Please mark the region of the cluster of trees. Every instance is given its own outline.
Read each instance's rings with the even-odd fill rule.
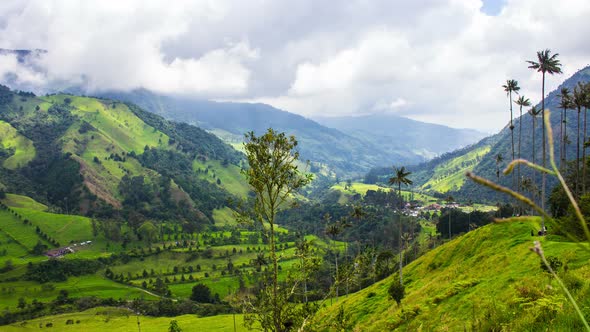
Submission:
[[[33,264],[32,262],[27,265],[27,269],[23,277],[24,280],[29,280],[36,281],[40,283],[66,281],[68,277],[86,275],[96,273],[99,269],[104,268],[104,263],[98,260],[69,259],[67,260],[52,260],[54,259]]]

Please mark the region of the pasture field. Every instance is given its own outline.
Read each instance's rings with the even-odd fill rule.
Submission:
[[[25,196],[7,193],[5,198],[1,200],[4,204],[10,207],[23,208],[40,211],[46,211],[48,207],[45,205],[36,201],[29,197]]]
[[[50,302],[58,296],[60,290],[67,290],[70,297],[95,296],[101,298],[128,299],[130,300],[135,298],[158,299],[154,296],[149,294],[138,288],[131,287],[106,279],[102,275],[87,275],[79,277],[69,277],[67,281],[42,284],[32,281],[6,281],[1,283],[0,290],[0,306],[4,308],[15,309],[19,298],[24,298],[29,303],[34,299],[43,302]]]
[[[199,177],[213,183],[217,183],[231,193],[240,198],[245,199],[247,196],[250,190],[249,186],[241,172],[240,168],[238,166],[230,164],[224,166],[221,161],[211,160],[205,162],[195,159],[193,162],[193,170],[200,170]]]
[[[540,259],[529,249],[535,240],[540,241],[547,257],[557,257],[568,266],[567,271],[561,270],[560,274],[566,281],[581,307],[587,308],[590,303],[590,285],[588,281],[590,252],[587,244],[574,243],[551,237],[530,237],[530,231],[539,228],[540,218],[530,217],[507,222],[490,224],[456,238],[427,253],[404,268],[405,296],[400,307],[388,296],[388,287],[399,277],[395,274],[340,301],[339,305],[329,306],[322,310],[315,321],[321,331],[328,328],[328,322],[336,321],[339,311],[347,315],[349,328],[363,331],[406,330],[462,330],[474,327],[491,330],[504,326],[514,330],[541,330],[551,326],[549,330],[564,331],[582,330],[583,327],[556,281],[541,269]]]
[[[18,133],[17,130],[8,123],[0,120],[0,145],[5,149],[12,150],[13,154],[4,161],[2,166],[12,170],[22,167],[29,163],[37,155],[32,141]]]
[[[41,325],[44,330],[47,324],[51,323],[54,331],[75,332],[81,331],[88,332],[101,332],[105,331],[122,332],[134,331],[138,329],[138,322],[142,332],[157,332],[168,331],[171,320],[176,320],[179,327],[184,331],[216,332],[221,331],[234,331],[234,317],[235,320],[236,331],[247,331],[243,326],[243,318],[242,314],[230,315],[221,315],[209,317],[199,317],[195,315],[185,315],[174,317],[157,317],[136,316],[131,310],[115,308],[95,308],[79,313],[71,313],[39,318],[2,327],[3,331],[14,332],[39,331]],[[65,324],[70,319],[74,324]]]

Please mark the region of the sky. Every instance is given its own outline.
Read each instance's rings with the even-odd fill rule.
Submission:
[[[492,134],[509,123],[509,101],[501,87],[509,78],[519,81],[521,93],[536,103],[540,100],[541,75],[528,68],[525,60],[536,60],[536,52],[547,48],[559,54],[564,74],[546,78],[547,91],[554,89],[564,80],[589,63],[590,51],[587,34],[590,29],[590,2],[586,0],[371,0],[316,1],[248,0],[159,1],[141,0],[114,1],[2,0],[0,4],[0,48],[48,50],[26,64],[19,63],[13,55],[0,55],[0,82],[9,78],[36,91],[70,85],[81,85],[90,91],[145,88],[161,93],[227,101],[261,102],[308,117],[329,116],[353,116],[380,113],[389,113],[457,128],[473,128]]]

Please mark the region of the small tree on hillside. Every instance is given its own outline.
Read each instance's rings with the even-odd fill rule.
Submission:
[[[245,323],[251,327],[257,320],[264,331],[288,331],[305,318],[300,315],[300,307],[288,301],[291,296],[289,287],[280,287],[278,279],[278,259],[276,253],[275,217],[280,208],[291,199],[291,195],[311,181],[311,175],[301,175],[296,164],[300,154],[296,151],[297,142],[294,136],[287,137],[284,133],[277,133],[270,127],[265,134],[258,137],[252,132],[246,133],[244,146],[248,162],[250,167],[243,171],[251,188],[255,194],[253,210],[253,216],[255,220],[263,225],[262,229],[268,232],[270,248],[270,259],[272,266],[272,276],[270,285],[263,281],[264,289],[259,292],[254,304],[248,305],[246,309],[248,313],[245,318]]]

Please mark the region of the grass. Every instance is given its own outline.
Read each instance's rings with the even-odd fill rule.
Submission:
[[[234,216],[234,211],[228,207],[224,207],[221,209],[217,209],[213,210],[213,218],[216,226],[221,226],[236,225],[237,223]]]
[[[577,324],[570,305],[557,287],[553,279],[541,270],[539,258],[529,250],[534,240],[541,240],[548,256],[558,256],[567,261],[568,272],[561,272],[564,277],[577,285],[576,295],[585,307],[590,306],[590,285],[587,280],[590,276],[590,268],[587,263],[590,258],[589,251],[580,249],[575,243],[553,241],[549,238],[530,237],[530,231],[539,228],[538,219],[531,219],[527,222],[510,222],[489,225],[468,233],[429,252],[404,268],[404,278],[406,286],[406,294],[401,307],[388,298],[387,289],[396,276],[392,276],[343,300],[338,306],[326,307],[318,317],[317,324],[328,321],[334,321],[341,305],[349,316],[349,323],[352,328],[364,331],[381,331],[399,328],[405,330],[537,330],[558,326],[557,330],[577,330]],[[328,325],[324,324],[319,330],[326,330]]]
[[[31,140],[19,134],[16,129],[6,122],[0,120],[0,145],[5,149],[11,149],[15,152],[3,162],[3,167],[13,170],[24,166],[34,158],[36,154],[36,151]]]
[[[44,327],[49,323],[53,323],[53,330],[58,331],[80,331],[91,332],[96,331],[101,332],[106,330],[116,332],[118,331],[123,332],[138,330],[138,320],[142,332],[158,332],[167,331],[172,320],[176,320],[180,328],[184,331],[199,331],[203,332],[222,331],[233,331],[234,325],[234,317],[236,324],[236,331],[247,331],[243,326],[243,315],[221,315],[209,317],[199,317],[195,315],[185,315],[174,317],[155,317],[137,316],[128,309],[116,308],[106,308],[95,308],[79,313],[71,313],[45,317],[28,321],[25,323],[17,323],[6,326],[2,326],[2,330],[7,332],[36,331],[40,329],[39,325]],[[65,324],[69,320],[76,322],[80,322],[69,325]]]
[[[48,289],[37,283],[32,281],[26,281],[2,282],[0,290],[0,305],[4,308],[15,309],[18,302],[18,298],[22,297],[29,303],[34,299],[44,302],[49,302],[55,299],[62,289],[67,290],[70,297],[95,296],[100,298],[129,299],[139,298],[152,299],[157,298],[139,289],[120,284],[106,279],[99,275],[87,275],[80,277],[70,277],[66,282],[50,283],[55,289]]]
[[[345,189],[346,183],[342,182],[334,185],[329,189],[341,192],[338,201],[339,204],[345,204],[349,203],[352,197],[357,194],[365,195],[367,191],[372,190],[376,191],[379,190],[386,191],[395,190],[390,187],[384,187],[374,184],[368,184],[356,182],[351,183],[351,186]],[[426,194],[415,192],[411,192],[406,190],[402,190],[402,196],[407,198],[411,195],[413,195],[414,199],[424,204],[429,204],[438,201],[436,198]]]
[[[41,230],[59,242],[60,244],[65,245],[71,242],[79,242],[93,240],[91,220],[89,218],[75,215],[71,215],[57,214],[24,208],[13,208],[13,210],[32,222],[34,226],[39,226]]]
[[[19,219],[10,212],[6,210],[0,210],[0,230],[8,236],[28,250],[32,250],[33,248],[41,238],[36,234],[34,226],[30,224],[26,225]],[[47,244],[44,240],[42,242]]]
[[[4,204],[10,207],[23,208],[32,210],[43,211],[47,210],[47,206],[38,202],[31,198],[26,196],[19,195],[7,193],[5,198],[1,200]]]
[[[461,188],[465,180],[465,176],[464,175],[467,170],[472,170],[479,162],[479,160],[491,150],[491,146],[484,146],[473,150],[464,155],[455,158],[443,164],[439,165],[434,169],[434,173],[430,179],[420,189],[444,193],[453,190],[457,190]]]
[[[198,160],[194,160],[193,165],[193,170],[203,170],[199,173],[199,177],[213,183],[217,183],[218,178],[220,182],[219,185],[238,197],[245,199],[247,196],[250,190],[249,186],[245,178],[241,173],[241,169],[235,165],[229,164],[225,166],[219,161],[215,160],[211,160],[204,162]],[[203,172],[207,169],[207,173]]]

